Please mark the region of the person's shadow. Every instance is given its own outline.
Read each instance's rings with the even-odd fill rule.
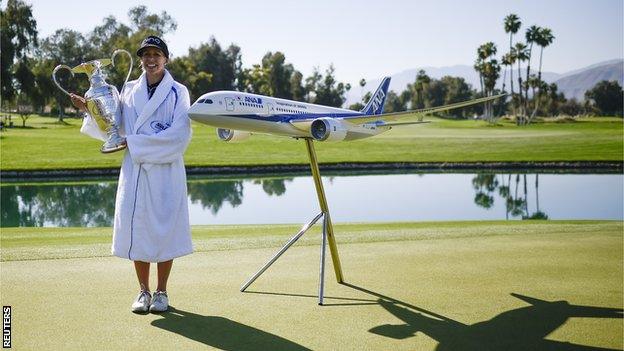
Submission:
[[[155,320],[151,323],[152,325],[213,347],[224,350],[309,350],[309,349],[279,336],[254,328],[223,317],[213,316],[205,316],[185,311],[170,307],[168,311],[161,314],[163,318]]]
[[[396,339],[403,339],[415,336],[419,331],[440,342],[435,350],[566,350],[570,351],[583,350],[613,350],[604,348],[581,345],[545,339],[545,337],[561,326],[571,317],[600,318],[623,318],[623,310],[618,308],[596,307],[592,306],[572,305],[565,301],[558,301],[552,302],[512,293],[511,295],[530,304],[529,306],[503,312],[489,320],[467,325],[394,299],[382,297],[383,295],[367,291],[379,297],[378,302],[383,308],[405,323],[397,325],[386,324],[374,327],[369,332]],[[350,286],[359,290],[367,290],[354,286]]]

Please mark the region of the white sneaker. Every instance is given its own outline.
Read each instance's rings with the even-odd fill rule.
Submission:
[[[150,305],[151,297],[152,299],[151,294],[147,291],[141,291],[132,305],[132,312],[139,313],[143,313],[148,312]]]
[[[149,307],[149,311],[152,312],[162,312],[167,311],[169,305],[168,302],[168,297],[166,292],[164,291],[156,291],[153,296]]]

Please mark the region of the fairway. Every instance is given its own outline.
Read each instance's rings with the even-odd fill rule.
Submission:
[[[372,138],[347,142],[315,142],[319,163],[378,162],[523,162],[576,161],[621,161],[624,150],[623,126],[621,118],[586,118],[570,123],[538,123],[521,127],[506,121],[491,125],[483,121],[463,120],[447,120],[427,116],[428,124],[396,127],[388,132]],[[102,143],[79,133],[81,119],[67,119],[60,125],[54,118],[32,117],[27,121],[27,128],[10,128],[0,132],[1,167],[2,171],[107,168],[119,168],[123,153],[102,155],[99,150]],[[190,166],[234,166],[308,164],[304,142],[290,138],[262,135],[253,135],[247,140],[237,143],[227,143],[218,139],[214,128],[192,122],[193,136],[185,155],[185,165]]]
[[[299,228],[295,226],[210,226],[193,228],[195,254],[176,260],[168,288],[173,310],[161,315],[135,315],[128,308],[137,291],[134,270],[128,261],[108,256],[110,228],[46,228],[2,228],[2,303],[13,307],[13,348],[17,350],[67,349],[182,350],[213,348],[229,350],[434,350],[491,350],[577,349],[573,344],[614,349],[622,349],[623,223],[595,221],[499,222],[456,222],[341,224],[334,226],[347,285],[336,284],[329,257],[326,275],[326,306],[317,306],[319,233],[315,226],[244,293],[237,290]]]

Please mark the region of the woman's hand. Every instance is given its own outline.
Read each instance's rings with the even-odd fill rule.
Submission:
[[[87,112],[86,104],[86,100],[82,97],[78,95],[71,93],[70,96],[72,103],[72,104],[82,112]]]

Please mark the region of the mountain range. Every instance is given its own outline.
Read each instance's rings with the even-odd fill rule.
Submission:
[[[616,59],[598,63],[564,73],[542,72],[542,78],[546,83],[557,83],[559,92],[563,92],[567,99],[575,98],[580,101],[584,99],[584,93],[602,80],[616,80],[622,87],[624,78],[624,59]],[[445,76],[461,77],[475,89],[480,89],[479,76],[472,66],[464,65],[457,65],[444,67],[420,67],[393,74],[389,90],[393,90],[398,94],[406,89],[407,85],[414,82],[418,71],[422,69],[432,78],[439,79]],[[366,79],[367,84],[362,88],[355,86],[348,92],[346,106],[359,101],[366,92],[374,89],[380,84],[382,77],[372,79]],[[503,70],[497,86],[500,90],[502,85]],[[517,65],[514,71],[514,79],[517,83]],[[521,67],[523,78],[526,74],[526,67]],[[507,91],[509,88],[509,79],[507,75]],[[531,73],[538,73],[532,70]]]

